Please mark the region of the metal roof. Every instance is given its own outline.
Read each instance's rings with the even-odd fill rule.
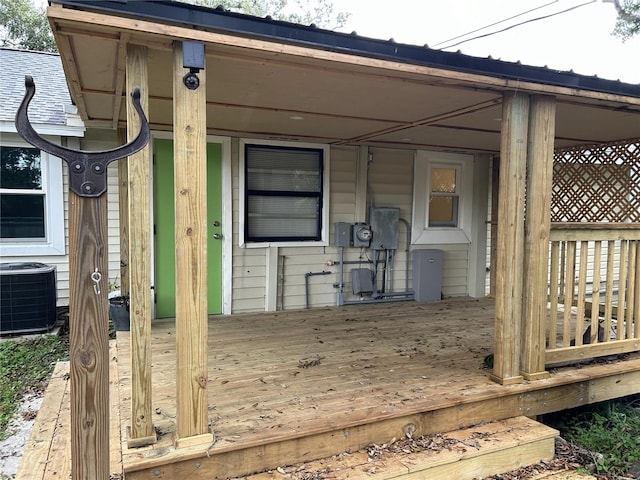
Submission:
[[[315,27],[236,13],[219,8],[213,9],[175,1],[133,1],[53,0],[57,3],[121,15],[128,15],[155,21],[246,36],[257,37],[315,48],[382,59],[510,79],[640,97],[640,84],[633,84],[563,71],[488,58],[475,57],[456,52],[448,52],[421,46],[410,45],[321,29]]]

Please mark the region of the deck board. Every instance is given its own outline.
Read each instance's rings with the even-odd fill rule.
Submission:
[[[384,416],[404,403],[420,399],[426,402],[446,384],[470,383],[475,376],[488,382],[488,371],[482,369],[482,358],[491,351],[493,311],[487,308],[485,318],[477,317],[478,302],[466,299],[437,307],[418,303],[374,305],[279,314],[255,314],[211,319],[210,324],[210,403],[215,427],[222,442],[226,437],[244,439],[257,435],[277,436],[279,432],[316,431],[335,426],[328,418],[350,418],[351,425],[368,420],[373,415]],[[171,400],[175,389],[173,355],[173,321],[155,323],[153,346],[154,384],[163,398]],[[175,415],[175,407],[154,395],[154,404],[170,419]],[[321,358],[319,365],[300,368],[300,360]],[[473,318],[474,328],[467,331],[458,331],[465,318]],[[473,346],[469,355],[469,338]]]

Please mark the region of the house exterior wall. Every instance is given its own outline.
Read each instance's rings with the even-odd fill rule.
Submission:
[[[360,148],[351,146],[335,146],[330,149],[330,201],[328,246],[284,246],[251,248],[239,247],[240,209],[238,140],[231,140],[232,224],[233,228],[231,282],[231,311],[235,313],[304,308],[308,301],[309,307],[336,306],[338,289],[333,285],[339,283],[339,251],[334,242],[335,222],[355,223],[358,204],[365,204],[365,212],[371,206],[400,208],[399,240],[392,269],[386,273],[391,276],[392,289],[398,291],[412,289],[412,251],[416,249],[439,249],[443,251],[442,292],[445,297],[468,295],[469,244],[435,244],[411,245],[407,253],[407,223],[411,227],[413,192],[414,151],[382,148],[369,148],[367,155],[366,180],[365,198],[359,198],[357,183],[363,181],[359,163],[362,159]],[[112,289],[120,285],[120,257],[117,162],[108,167],[108,235],[109,265],[108,282]],[[3,257],[2,261],[36,261],[57,266],[58,305],[69,304],[68,227],[68,173],[64,165],[65,255],[32,258],[18,257]],[[344,250],[344,261],[357,263],[345,265],[343,279],[345,299],[349,301],[359,299],[352,292],[350,272],[352,268],[370,267],[370,251],[347,246]],[[78,146],[84,150],[98,150],[112,148],[118,144],[116,132],[109,130],[89,130]],[[130,259],[130,266],[135,266],[135,259]],[[306,278],[307,273],[315,274]]]
[[[339,282],[339,249],[334,245],[335,222],[355,223],[359,202],[365,202],[365,206],[391,207],[400,208],[400,217],[411,226],[413,194],[414,151],[373,147],[368,150],[368,166],[366,170],[366,199],[358,198],[359,164],[359,147],[337,146],[330,149],[330,230],[328,245],[303,247],[276,246],[255,248],[238,246],[240,209],[238,147],[232,148],[233,221],[233,239],[232,312],[236,313],[268,310],[305,308],[308,299],[309,308],[336,305],[338,289],[333,286]],[[469,255],[469,244],[431,244],[413,245],[406,253],[408,233],[406,223],[400,222],[399,241],[392,270],[386,273],[392,277],[393,291],[412,290],[412,250],[419,249],[443,249],[442,293],[445,297],[468,295]],[[369,267],[370,250],[348,247],[344,251],[344,261],[357,263],[345,265],[343,279],[346,301],[357,301],[358,296],[353,295],[350,274],[352,268]]]

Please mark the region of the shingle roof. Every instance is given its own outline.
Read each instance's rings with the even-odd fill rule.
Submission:
[[[0,48],[0,106],[0,121],[14,121],[16,112],[21,102],[25,92],[24,78],[26,74],[33,77],[36,85],[36,94],[29,107],[29,118],[33,124],[66,125],[65,105],[72,105],[60,57],[56,54]]]

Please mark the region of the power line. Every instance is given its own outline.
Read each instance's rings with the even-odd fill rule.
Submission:
[[[540,9],[541,9],[558,2],[558,0],[553,1],[548,3],[534,8],[526,11],[484,26],[457,36],[447,39],[433,45],[432,47],[436,47],[449,42],[469,35],[477,32],[505,22]]]
[[[519,26],[553,17],[576,9],[593,3],[597,2],[597,0],[591,0],[591,1],[578,5],[572,7],[555,13],[540,17],[535,18],[516,24],[504,28],[499,30],[467,39],[441,48],[441,49],[445,49],[450,48],[475,40],[491,36],[514,28]]]

